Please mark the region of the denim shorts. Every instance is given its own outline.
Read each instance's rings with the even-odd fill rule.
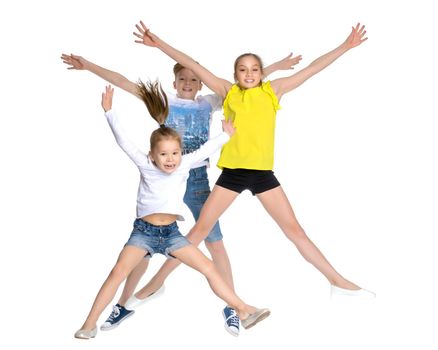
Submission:
[[[259,194],[277,187],[281,185],[271,170],[236,169],[223,168],[223,170],[216,183],[216,185],[223,187],[232,191],[240,193],[246,190],[250,190],[253,195]]]
[[[197,168],[191,169],[187,183],[187,188],[184,197],[184,203],[188,206],[191,211],[194,218],[197,222],[200,212],[210,193],[210,189],[207,171],[207,166],[202,166]],[[204,239],[208,242],[213,242],[218,241],[223,239],[220,227],[219,222],[217,221],[207,237]]]
[[[150,257],[156,253],[164,254],[167,258],[174,258],[171,253],[176,250],[191,244],[180,232],[176,222],[169,225],[157,226],[144,221],[141,219],[135,219],[133,226],[133,230],[130,237],[125,245],[135,246],[147,250],[145,257]]]

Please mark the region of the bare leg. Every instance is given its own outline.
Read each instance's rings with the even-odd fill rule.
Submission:
[[[294,243],[298,250],[305,259],[316,267],[328,280],[331,284],[342,288],[354,290],[360,289],[357,285],[347,280],[336,271],[312,241],[308,237],[298,222],[291,206],[281,186],[257,195],[258,198],[267,211],[280,227],[288,239]]]
[[[257,308],[248,305],[241,300],[227,284],[222,277],[212,261],[207,258],[198,248],[192,245],[190,245],[172,252],[172,255],[185,264],[200,272],[206,277],[211,288],[217,296],[223,300],[229,305],[234,308],[239,316],[242,320],[246,319],[249,315],[255,312]]]
[[[214,264],[218,270],[220,274],[227,284],[234,292],[234,286],[231,265],[228,255],[222,240],[211,242],[205,241],[205,244],[210,254]]]
[[[96,327],[97,320],[105,308],[111,301],[114,297],[120,284],[125,280],[128,275],[138,264],[145,255],[145,250],[134,246],[125,246],[122,250],[115,265],[96,296],[95,300],[86,320],[81,329],[90,330]]]
[[[123,290],[118,302],[119,305],[124,306],[126,302],[133,294],[141,278],[144,274],[147,268],[149,263],[149,259],[142,259],[136,267],[132,271],[128,276],[125,282]]]
[[[196,246],[205,239],[211,229],[222,214],[232,203],[238,195],[238,192],[231,191],[219,186],[214,186],[212,191],[202,209],[198,220],[187,236],[188,239]],[[180,263],[177,259],[167,259],[160,269],[144,287],[134,295],[139,299],[143,299],[152,294],[162,286],[167,277]]]

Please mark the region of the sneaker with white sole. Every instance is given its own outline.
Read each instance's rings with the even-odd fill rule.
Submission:
[[[234,309],[228,306],[227,306],[223,309],[222,313],[225,320],[225,322],[224,326],[227,331],[228,332],[232,335],[237,337],[239,334],[240,321],[239,317]]]
[[[100,327],[101,331],[106,331],[111,330],[115,328],[122,322],[134,314],[135,310],[129,310],[122,306],[118,304],[117,303],[114,307],[113,305],[113,310],[107,320]]]
[[[133,295],[129,298],[125,304],[125,307],[130,310],[132,310],[155,298],[162,296],[164,294],[165,288],[163,284],[157,291],[151,294],[145,298],[144,299],[140,299]]]

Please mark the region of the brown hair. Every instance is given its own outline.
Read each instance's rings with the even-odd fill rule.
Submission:
[[[179,63],[176,63],[173,68],[173,72],[175,76],[182,70],[186,68],[185,67]]]
[[[176,63],[173,68],[173,72],[175,76],[176,78],[176,75],[182,70],[187,68],[179,63]],[[195,62],[199,64],[197,61]]]
[[[259,63],[262,75],[263,75],[263,63],[261,58],[257,54],[251,53],[244,53],[237,57],[234,64],[234,74],[236,74],[237,67],[240,60],[245,57],[250,56],[254,57],[258,62]]]
[[[156,120],[160,126],[159,128],[153,131],[150,137],[150,149],[153,150],[160,141],[166,139],[175,139],[181,146],[182,144],[181,136],[173,129],[164,125],[169,112],[168,99],[158,80],[153,82],[149,81],[144,84],[140,79],[138,82],[138,94],[145,104],[152,118]]]

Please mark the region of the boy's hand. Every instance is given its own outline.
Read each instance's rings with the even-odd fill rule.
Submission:
[[[143,44],[147,46],[156,47],[158,46],[158,37],[149,31],[149,30],[144,24],[141,20],[140,24],[136,24],[136,29],[137,27],[138,32],[133,32],[134,35],[140,39],[141,40],[135,40],[136,43]]]
[[[222,127],[223,131],[229,135],[230,137],[235,133],[236,129],[235,129],[231,120],[227,120],[229,121],[222,120]]]
[[[74,54],[69,55],[65,54],[62,54],[61,58],[65,64],[69,65],[68,69],[82,70],[85,69],[85,59],[84,59],[80,56],[72,55]]]
[[[105,112],[111,110],[112,106],[112,100],[113,96],[114,88],[111,87],[111,85],[107,85],[105,89],[105,92],[102,93],[102,99],[101,104]]]

